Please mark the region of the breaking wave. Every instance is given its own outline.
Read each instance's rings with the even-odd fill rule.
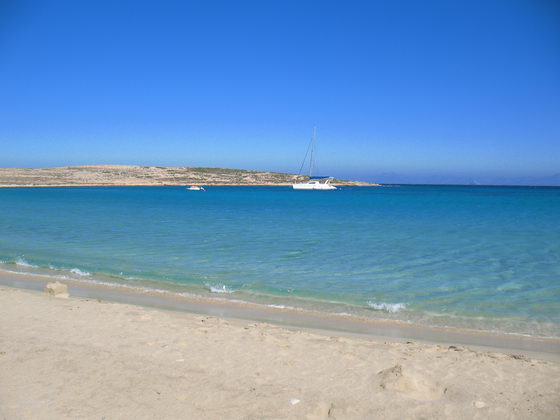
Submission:
[[[22,257],[18,257],[15,261],[14,263],[18,266],[27,267],[38,267],[34,265],[29,263]]]
[[[378,303],[372,301],[368,301],[367,303],[369,307],[375,310],[377,310],[392,313],[396,313],[406,308],[406,304],[402,303],[388,303],[384,302]]]
[[[292,306],[283,305],[279,304],[268,304],[265,306],[278,309],[285,309],[296,310],[299,309]]]
[[[75,268],[73,268],[69,271],[72,273],[81,276],[90,276],[91,274],[89,272],[80,270],[81,269]]]
[[[213,284],[205,283],[205,285],[211,293],[229,294],[234,293],[234,290],[223,284]]]

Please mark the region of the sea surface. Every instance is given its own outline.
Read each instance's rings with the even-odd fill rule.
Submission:
[[[560,188],[429,186],[390,186],[382,187],[344,187],[334,191],[295,191],[287,187],[207,187],[205,192],[187,191],[182,187],[0,188],[0,270],[121,285],[253,302],[272,306],[344,314],[361,317],[399,320],[417,324],[444,326],[560,338]]]

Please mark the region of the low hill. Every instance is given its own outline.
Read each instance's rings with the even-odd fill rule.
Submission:
[[[276,172],[265,172],[234,169],[187,167],[132,166],[126,165],[83,165],[75,166],[36,169],[14,168],[0,168],[0,187],[65,186],[138,186],[186,185],[190,184],[211,185],[290,185],[297,181],[301,182],[308,177]],[[334,183],[340,185],[366,186],[375,185],[361,182],[335,179]]]

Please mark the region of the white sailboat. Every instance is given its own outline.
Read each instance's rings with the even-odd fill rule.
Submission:
[[[293,189],[300,190],[336,190],[335,186],[331,184],[333,177],[329,176],[313,176],[312,174],[314,167],[314,160],[316,136],[316,127],[314,127],[312,137],[298,175],[300,174],[305,164],[308,155],[310,155],[309,162],[309,179],[307,182],[297,183],[293,183]]]

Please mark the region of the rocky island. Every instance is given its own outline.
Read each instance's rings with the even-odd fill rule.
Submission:
[[[304,176],[277,172],[269,172],[235,169],[190,167],[133,166],[132,165],[82,165],[48,168],[0,168],[0,187],[40,187],[63,186],[154,186],[199,184],[204,185],[275,186],[290,185],[295,182],[302,182],[308,178]],[[374,186],[379,185],[362,182],[336,179],[332,183],[336,185],[361,186]]]

